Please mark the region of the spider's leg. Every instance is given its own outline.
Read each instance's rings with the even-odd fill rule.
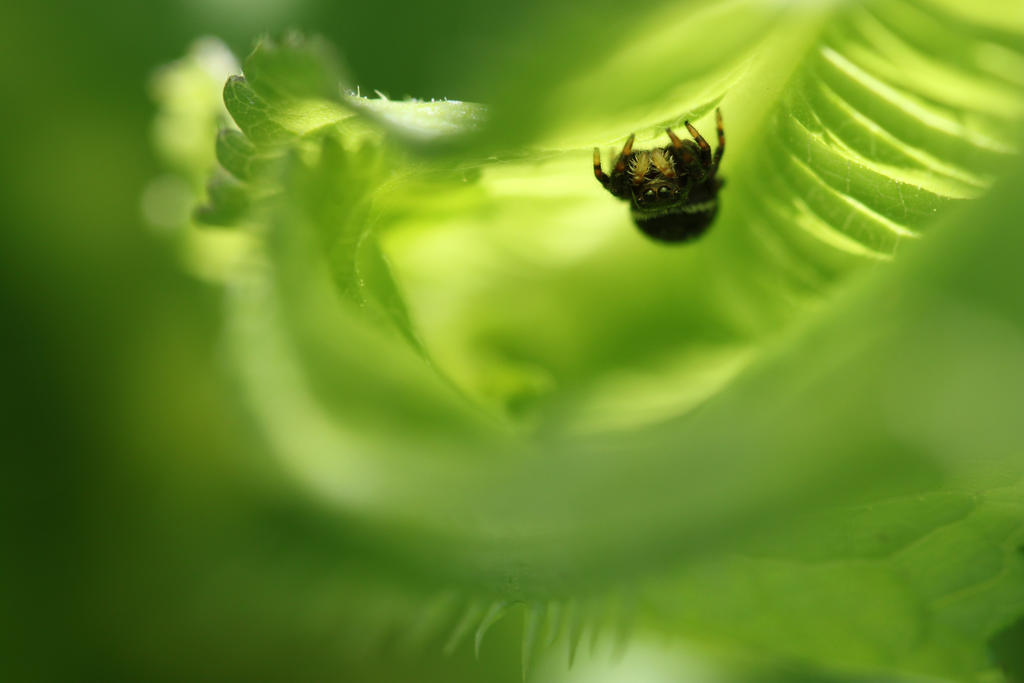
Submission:
[[[595,147],[593,151],[593,157],[594,173],[596,178],[602,185],[605,189],[609,189],[612,180],[603,172],[601,164],[599,148]]]
[[[706,169],[711,167],[711,153],[710,146],[697,130],[689,121],[684,121],[685,125],[699,147],[701,156],[701,163]]]
[[[635,135],[631,134],[627,140],[618,158],[613,171],[613,178],[618,175],[621,175],[625,170],[627,160],[631,153]]]
[[[634,135],[630,135],[617,159],[612,171],[607,188],[614,196],[625,199],[629,197],[631,193],[627,179],[627,164],[632,156],[632,148],[634,139]]]
[[[704,165],[701,151],[697,144],[690,140],[682,140],[668,127],[666,130],[672,142],[672,151],[680,178],[689,178],[697,182],[713,175],[713,169]]]
[[[717,171],[725,149],[725,137],[723,123],[720,109],[716,109],[716,123],[718,139],[718,144],[714,153],[713,166],[713,173]]]
[[[677,136],[670,128],[666,128],[666,131],[670,138],[674,148],[679,155],[679,158],[685,166],[689,166],[693,164],[695,159],[686,143]]]

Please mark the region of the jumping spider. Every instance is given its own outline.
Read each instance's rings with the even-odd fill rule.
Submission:
[[[594,174],[603,187],[616,197],[631,201],[631,215],[638,228],[653,239],[666,242],[682,242],[695,239],[705,232],[712,223],[718,208],[717,195],[725,180],[716,176],[725,147],[725,138],[720,110],[716,110],[718,142],[713,159],[709,144],[687,120],[685,124],[695,142],[678,138],[670,127],[666,129],[672,145],[649,150],[631,151],[635,135],[630,135],[609,177],[602,171],[599,149],[594,147]]]

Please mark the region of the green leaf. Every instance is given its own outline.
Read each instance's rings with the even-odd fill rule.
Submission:
[[[344,79],[341,66],[331,46],[324,40],[316,37],[308,38],[296,32],[285,34],[279,41],[264,36],[243,64],[246,77],[254,89],[273,99],[310,99],[335,100],[339,98],[344,87]]]
[[[640,627],[746,655],[806,661],[847,671],[976,678],[990,669],[988,642],[1024,614],[1021,495],[1024,443],[1018,424],[1024,373],[1024,307],[1016,274],[1024,246],[1019,233],[1020,125],[1024,120],[1023,25],[992,21],[1013,3],[960,6],[937,0],[895,0],[813,9],[750,1],[643,12],[601,59],[575,59],[540,50],[497,88],[488,123],[477,105],[356,100],[331,94],[319,48],[263,43],[224,89],[225,103],[246,139],[226,133],[217,154],[247,186],[267,267],[246,273],[231,291],[228,334],[245,399],[286,467],[330,509],[340,509],[360,530],[358,561],[371,567],[402,566],[419,586],[457,586],[482,604],[545,603],[610,595],[624,586],[640,595]],[[712,231],[700,243],[679,249],[645,241],[629,223],[628,212],[590,178],[589,152],[637,133],[637,148],[665,143],[663,129],[689,119],[708,133],[710,112],[720,105],[727,123],[722,210]],[[429,155],[432,134],[482,126],[463,146]],[[474,610],[459,634],[477,625],[477,643],[501,610]],[[257,150],[284,160],[255,173],[249,160]],[[401,129],[419,130],[426,146],[409,147]]]
[[[266,100],[258,95],[243,76],[231,76],[224,87],[224,103],[235,122],[254,144],[264,146],[283,143],[293,135],[281,125],[278,120],[281,116]]]
[[[466,136],[481,129],[487,117],[487,108],[478,104],[454,101],[392,101],[385,98],[373,99],[350,96],[345,100],[349,106],[400,136],[407,142],[422,143],[443,141],[447,138]]]
[[[150,91],[159,108],[153,126],[153,140],[157,153],[168,169],[185,178],[198,195],[203,188],[214,161],[210,144],[211,134],[227,121],[228,116],[220,92],[224,79],[238,68],[238,63],[225,45],[216,39],[204,38],[195,41],[184,57],[159,69],[150,81]]]
[[[211,178],[207,186],[208,204],[198,208],[195,217],[197,221],[208,225],[223,226],[229,226],[238,222],[246,215],[249,205],[249,197],[243,185],[227,174],[221,173]]]
[[[359,121],[358,114],[412,140],[432,140],[473,129],[482,117],[482,107],[456,102],[396,102],[341,95],[340,70],[330,48],[323,41],[290,34],[279,42],[264,37],[245,61],[245,76],[231,76],[224,88],[224,104],[241,131],[227,129],[218,134],[217,157],[223,167],[250,186],[249,204],[257,204],[283,187],[293,199],[294,219],[308,224],[331,257],[334,279],[341,293],[362,308],[367,315],[393,326],[412,344],[419,345],[404,303],[393,282],[389,264],[374,233],[374,191],[394,181],[394,169],[384,165],[380,131]],[[213,197],[213,206],[200,212],[204,220],[224,222],[238,218],[242,193],[232,184],[230,197]],[[218,183],[210,189],[224,195],[224,183]],[[289,164],[273,164],[288,156]],[[212,207],[229,204],[223,210]]]
[[[224,129],[219,132],[216,143],[216,154],[218,162],[228,171],[241,180],[249,180],[253,174],[253,159],[256,154],[256,148],[245,135],[234,129]]]

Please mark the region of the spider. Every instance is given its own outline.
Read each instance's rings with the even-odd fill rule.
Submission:
[[[649,150],[633,151],[634,135],[630,135],[609,177],[602,170],[599,149],[595,147],[593,157],[595,178],[614,196],[631,202],[631,216],[640,230],[653,239],[664,242],[685,242],[697,238],[707,230],[713,221],[718,209],[717,195],[725,180],[716,176],[725,147],[725,137],[720,109],[716,109],[718,144],[713,157],[708,143],[688,120],[684,124],[696,142],[681,139],[669,128],[665,128],[672,145]]]

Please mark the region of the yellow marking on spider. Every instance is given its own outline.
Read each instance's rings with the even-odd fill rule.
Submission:
[[[672,159],[666,154],[664,149],[657,148],[651,151],[651,162],[664,177],[672,178],[676,176],[676,171]]]
[[[651,157],[650,153],[646,151],[642,151],[637,153],[632,159],[630,163],[630,171],[632,176],[633,184],[640,184],[643,180],[650,166],[651,161]]]

